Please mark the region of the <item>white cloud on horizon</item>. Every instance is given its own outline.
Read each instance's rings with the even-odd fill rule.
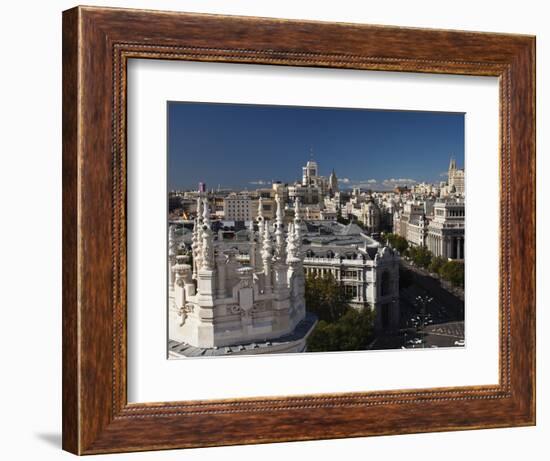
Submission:
[[[374,188],[383,189],[392,189],[398,186],[409,186],[420,183],[416,180],[411,178],[390,178],[379,180],[373,178],[357,180],[346,177],[338,178],[340,185],[346,188],[353,188],[370,189]],[[249,184],[255,186],[267,186],[272,184],[272,181],[260,179],[257,180],[249,181]]]
[[[353,180],[349,178],[342,178],[338,180],[338,181],[343,184],[352,186],[353,187],[364,187],[375,184],[379,181],[375,179]]]
[[[392,187],[401,186],[405,186],[413,184],[415,184],[419,181],[409,178],[388,178],[390,179],[385,179],[382,183],[383,185]]]
[[[392,189],[398,186],[408,186],[419,183],[416,179],[409,178],[388,178],[383,180],[379,180],[372,178],[370,179],[356,180],[348,178],[341,178],[340,183],[345,185],[350,188],[356,188],[369,189],[373,188],[384,189]]]

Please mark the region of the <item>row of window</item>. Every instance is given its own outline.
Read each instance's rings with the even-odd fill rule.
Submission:
[[[448,215],[448,216],[453,217],[464,217],[465,215],[464,210],[449,210]]]

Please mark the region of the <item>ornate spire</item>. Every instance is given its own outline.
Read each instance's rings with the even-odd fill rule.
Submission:
[[[290,264],[296,257],[296,239],[295,228],[294,223],[290,223],[288,227],[287,242],[287,263]]]
[[[203,216],[201,229],[202,229],[202,261],[201,269],[208,270],[213,270],[213,255],[214,257],[213,245],[212,232],[210,223],[209,212],[209,207],[207,202],[205,199],[203,209]]]
[[[195,218],[195,224],[193,227],[193,236],[191,242],[191,250],[193,254],[193,278],[197,278],[197,272],[201,264],[200,249],[201,251],[201,242],[199,234],[199,220]]]
[[[249,256],[250,266],[255,270],[257,269],[257,265],[258,253],[256,239],[255,241],[254,221],[250,219],[248,230],[248,236],[250,244],[249,249]]]
[[[294,250],[296,258],[302,260],[302,237],[301,230],[299,225],[295,225],[294,227],[293,225],[294,235],[294,240],[293,238],[294,246]]]
[[[293,231],[294,229],[294,235],[295,255],[298,259],[302,260],[302,224],[303,224],[299,198],[296,198],[295,203],[295,213]]]
[[[210,211],[208,203],[206,199],[203,202],[202,220],[203,224],[204,225],[208,226],[210,229]]]
[[[202,221],[202,212],[203,214],[202,205],[202,199],[199,195],[197,198],[197,202],[196,207],[197,208],[196,213],[196,219],[200,221],[201,219]]]
[[[257,217],[258,221],[263,220],[263,200],[261,196],[260,196],[258,200],[258,208]]]
[[[263,216],[263,206],[262,197],[259,197],[258,204],[257,223],[258,221],[258,242],[261,247],[263,239],[264,235],[264,231],[265,223]]]
[[[168,224],[168,258],[169,284],[170,288],[172,289],[174,285],[175,277],[174,273],[172,271],[172,267],[175,261],[177,252],[177,245],[175,239],[175,225]]]
[[[168,249],[169,257],[171,258],[175,257],[177,251],[176,250],[177,244],[176,246],[175,237],[175,226],[169,224],[168,231]]]
[[[297,196],[295,199],[294,208],[295,212],[294,221],[294,229],[296,234],[300,240],[300,244],[301,242],[301,234],[302,218],[300,204],[300,200]]]
[[[269,226],[265,226],[265,228],[263,238],[262,254],[262,258],[265,263],[266,259],[267,261],[271,260],[272,256],[272,251],[271,234],[269,228]]]
[[[278,262],[284,262],[285,245],[284,232],[284,226],[282,206],[281,200],[279,194],[276,194],[275,199],[277,206],[276,214],[275,235],[276,240],[275,249],[275,257]]]
[[[271,238],[269,226],[265,226],[263,241],[262,256],[263,263],[264,281],[264,288],[266,292],[270,292],[272,284],[271,275],[272,249]]]
[[[456,161],[453,156],[451,156],[450,161],[449,170],[456,170]]]
[[[192,240],[193,264],[193,277],[196,278],[197,272],[201,268],[202,264],[202,201],[201,197],[197,197],[197,209],[196,216],[194,224]]]

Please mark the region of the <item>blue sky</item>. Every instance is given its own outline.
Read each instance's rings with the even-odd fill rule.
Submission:
[[[451,156],[455,157],[459,167],[464,167],[464,113],[454,113],[275,106],[168,102],[168,189],[196,189],[199,181],[206,182],[208,188],[255,189],[273,181],[292,182],[301,179],[301,168],[311,157],[319,164],[320,174],[328,176],[333,167],[342,187],[358,186],[375,190],[383,190],[417,181],[437,182],[444,180]]]

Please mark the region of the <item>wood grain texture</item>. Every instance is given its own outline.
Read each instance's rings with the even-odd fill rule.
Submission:
[[[62,390],[63,412],[62,430],[63,448],[74,453],[79,451],[79,432],[80,428],[78,407],[79,391],[78,372],[79,368],[78,353],[78,268],[77,230],[78,206],[78,148],[77,144],[78,134],[78,27],[78,10],[71,10],[63,16],[62,77],[63,118],[62,123],[62,212],[63,216],[62,231],[62,283],[63,287],[62,300]]]
[[[535,177],[534,38],[526,36],[238,17],[81,7],[64,12],[63,19],[63,448],[79,454],[314,439],[530,425],[535,423]],[[500,153],[501,167],[500,380],[499,385],[437,389],[206,401],[127,404],[126,389],[126,62],[131,58],[164,59],[440,73],[499,76],[500,80]]]

